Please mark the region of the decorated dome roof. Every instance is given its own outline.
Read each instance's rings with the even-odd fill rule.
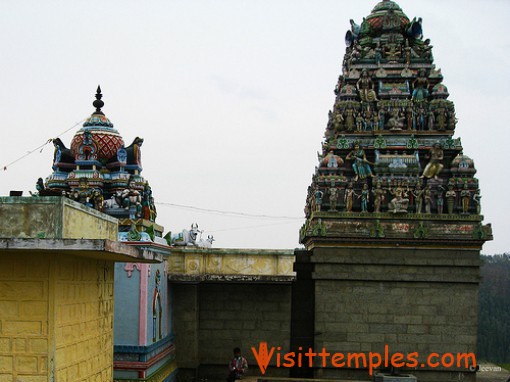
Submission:
[[[463,154],[464,153],[460,153],[453,159],[451,163],[451,167],[452,169],[457,168],[461,170],[464,169],[473,169],[474,167],[474,163],[473,159],[468,156]]]
[[[341,88],[339,93],[339,97],[343,99],[348,99],[356,97],[358,93],[356,87],[352,85],[348,84],[346,85],[345,85]]]
[[[439,97],[445,98],[449,96],[448,88],[443,84],[442,83],[438,83],[433,87],[432,92],[433,96],[441,96]]]
[[[103,114],[98,114],[94,113],[88,118],[86,120],[83,125],[84,129],[85,127],[96,126],[101,126],[113,128],[113,123]]]
[[[71,143],[71,152],[76,160],[97,160],[105,163],[118,154],[117,151],[124,145],[124,141],[117,130],[113,128],[113,124],[104,114],[101,109],[104,105],[102,98],[101,88],[98,86],[96,94],[96,100],[92,103],[96,110],[84,123],[82,128],[75,134]]]
[[[408,18],[407,17],[400,7],[396,2],[389,0],[384,0],[380,2],[373,8],[373,9],[371,13],[368,17],[376,17],[383,16],[390,11],[392,11],[396,13],[399,13],[406,18]]]
[[[410,22],[409,18],[407,16],[402,10],[398,4],[393,1],[385,0],[376,5],[373,9],[370,15],[366,16],[365,22],[369,24],[369,29],[371,33],[367,33],[367,28],[362,28],[362,34],[379,34],[383,31],[388,30],[399,30],[404,31]]]

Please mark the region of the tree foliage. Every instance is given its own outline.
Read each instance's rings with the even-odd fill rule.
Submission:
[[[481,281],[479,293],[479,314],[477,351],[479,359],[499,363],[510,362],[510,254],[502,254],[504,255],[485,256],[481,256],[482,263],[481,270]]]

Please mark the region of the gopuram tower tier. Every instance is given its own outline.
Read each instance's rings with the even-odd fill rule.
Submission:
[[[388,345],[391,352],[420,352],[420,364],[416,367],[403,367],[404,371],[419,376],[418,380],[449,381],[453,373],[460,373],[464,381],[475,381],[475,374],[466,367],[428,367],[425,361],[427,353],[476,352],[479,268],[479,253],[484,242],[492,239],[491,225],[483,225],[480,205],[481,197],[473,159],[464,154],[460,139],[454,137],[457,121],[456,114],[441,72],[434,62],[431,42],[423,37],[422,18],[409,19],[395,2],[384,0],[359,25],[352,20],[345,39],[347,47],[335,92],[336,98],[326,128],[322,148],[307,196],[305,211],[306,221],[300,231],[300,241],[307,251],[296,251],[297,286],[300,291],[310,290],[309,299],[295,298],[295,309],[308,312],[308,321],[314,325],[295,324],[293,336],[309,344],[294,343],[295,347],[309,345],[318,351],[324,347],[330,352],[384,352],[384,345]],[[306,376],[344,378],[364,378],[368,373],[357,368],[316,367]]]
[[[397,242],[458,244],[479,246],[491,237],[490,227],[481,225],[480,206],[481,196],[473,160],[464,154],[460,139],[454,137],[457,120],[453,102],[448,99],[449,94],[440,70],[435,66],[429,39],[423,40],[421,18],[410,21],[394,1],[381,1],[359,26],[351,19],[351,28],[346,35],[347,46],[340,77],[335,90],[336,100],[330,113],[318,165],[309,188],[305,210],[307,220],[300,234],[301,242],[307,246],[318,241],[367,242]]]

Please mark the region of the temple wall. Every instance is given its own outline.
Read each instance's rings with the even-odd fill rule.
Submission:
[[[117,240],[118,224],[117,219],[108,215],[102,213],[66,198],[62,198],[63,204],[63,228],[62,230],[63,238],[87,238]]]
[[[113,283],[114,279],[113,262],[107,261],[91,261],[86,259],[72,258],[59,258],[55,263],[54,285],[55,289],[55,368],[56,380],[71,381],[111,381],[113,369]]]
[[[175,345],[178,350],[176,354],[177,363],[180,369],[194,370],[200,365],[198,344],[199,342],[199,284],[175,284],[171,286],[174,298],[174,317]]]
[[[176,358],[181,375],[191,377],[199,376],[213,380],[224,380],[228,372],[227,366],[232,356],[233,347],[240,347],[249,363],[252,375],[260,375],[251,347],[258,348],[260,342],[268,342],[270,346],[288,348],[290,343],[291,311],[291,297],[292,281],[296,278],[293,270],[294,252],[287,250],[200,248],[193,247],[174,247],[168,261],[168,276],[173,299]],[[269,375],[288,376],[288,369],[273,369]]]
[[[115,316],[114,376],[114,380],[140,380],[153,382],[170,381],[175,379],[176,369],[172,315],[174,310],[174,304],[166,275],[166,260],[158,264],[118,263],[115,267]]]
[[[44,257],[39,253],[25,253],[12,254],[2,253],[0,257],[0,381],[16,381],[45,382],[49,380],[70,381],[107,381],[112,379],[113,351],[113,262],[92,260],[75,256],[49,255]]]
[[[50,263],[47,258],[41,258],[33,254],[19,255],[8,255],[0,254],[0,382],[7,382],[26,379],[35,382],[48,382],[48,375],[50,344],[50,300],[49,277]]]
[[[329,352],[364,352],[378,352],[383,355],[385,345],[389,346],[389,354],[419,352],[421,364],[431,352],[440,353],[475,352],[477,328],[479,268],[479,251],[470,249],[410,248],[323,248],[315,248],[311,259],[315,266],[313,276],[315,283],[315,350],[325,348]],[[466,370],[455,367],[433,369],[419,366],[411,372],[421,381],[447,379],[447,375],[457,374]],[[326,368],[316,370],[316,377],[334,378],[367,377],[366,370]],[[474,375],[465,374],[465,380],[469,381]]]
[[[114,261],[134,261],[148,269],[149,265],[143,262],[157,262],[160,255],[147,250],[141,251],[114,241],[117,237],[117,226],[116,219],[59,197],[24,198],[14,197],[0,199],[0,319],[0,382],[97,381],[113,381],[114,279]],[[171,373],[170,364],[156,364],[158,377]],[[164,270],[164,264],[158,264],[159,269]],[[75,220],[83,223],[74,224]]]
[[[243,275],[266,276],[294,276],[293,268],[294,256],[293,251],[285,250],[253,249],[234,249],[183,247],[174,247],[172,250],[172,256],[168,258],[168,268],[170,273],[193,276],[208,275]]]
[[[232,350],[236,345],[240,347],[250,366],[250,375],[260,375],[251,347],[257,348],[261,341],[269,342],[269,346],[281,346],[285,349],[289,349],[290,339],[291,305],[291,283],[284,284],[204,283],[199,285],[179,284],[172,285],[175,304],[176,355],[179,368],[193,372],[197,371],[199,375],[215,380],[224,380],[228,372],[227,366],[232,356]],[[281,368],[268,371],[269,375],[287,376],[290,370]],[[276,364],[274,358],[270,365]]]
[[[140,296],[140,292],[141,264],[135,264],[117,263],[115,266],[115,296],[114,339],[115,345],[139,345]]]

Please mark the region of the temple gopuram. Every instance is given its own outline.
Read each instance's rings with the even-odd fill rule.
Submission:
[[[479,268],[479,254],[484,242],[492,239],[491,226],[483,224],[480,205],[481,196],[474,161],[464,153],[460,138],[456,137],[457,117],[440,68],[434,63],[432,42],[424,37],[423,19],[414,17],[411,21],[395,2],[386,0],[377,4],[369,15],[358,24],[352,19],[345,37],[346,49],[335,93],[335,99],[325,131],[322,148],[307,196],[305,209],[306,221],[300,232],[300,241],[307,251],[296,251],[297,284],[310,291],[307,297],[312,301],[300,302],[310,324],[295,325],[292,337],[306,338],[307,343],[315,349],[326,348],[328,352],[384,352],[384,345],[389,345],[390,352],[420,352],[420,363],[414,368],[403,367],[399,374],[417,375],[420,381],[445,381],[462,374],[465,381],[475,381],[475,374],[466,366],[429,368],[424,361],[427,353],[475,352],[477,327]],[[307,373],[298,372],[294,375],[320,378],[364,378],[361,370],[316,367]],[[294,339],[295,348],[301,345]]]

